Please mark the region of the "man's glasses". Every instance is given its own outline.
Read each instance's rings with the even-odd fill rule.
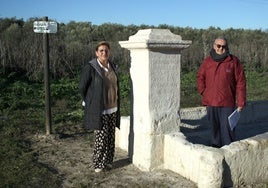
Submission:
[[[218,48],[226,49],[226,45],[215,44],[217,47]]]

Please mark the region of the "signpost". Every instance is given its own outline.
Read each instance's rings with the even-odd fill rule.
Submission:
[[[44,17],[43,20],[44,21],[35,21],[33,25],[33,29],[35,33],[43,33],[43,44],[44,58],[43,56],[44,64],[44,73],[45,93],[45,99],[46,119],[46,133],[47,135],[51,134],[51,108],[50,95],[50,91],[49,66],[49,38],[48,34],[51,33],[56,33],[57,31],[57,23],[55,22],[48,21],[48,17]]]
[[[49,21],[35,21],[33,27],[35,33],[56,33],[57,31],[57,22]]]

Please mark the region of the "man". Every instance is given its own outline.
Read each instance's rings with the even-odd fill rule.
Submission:
[[[245,107],[246,101],[246,80],[242,64],[241,64],[239,59],[235,56],[229,53],[228,43],[225,37],[218,37],[214,42],[213,47],[210,52],[210,56],[206,57],[201,65],[199,70],[197,74],[197,81],[198,91],[202,96],[202,105],[207,106],[207,113],[208,119],[212,127],[211,146],[216,147],[221,147],[229,144],[235,140],[235,129],[231,130],[228,121],[228,116],[234,111],[237,105],[238,112],[240,111]]]

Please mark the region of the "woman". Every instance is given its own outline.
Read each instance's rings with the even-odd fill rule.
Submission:
[[[100,172],[105,169],[111,169],[114,155],[115,143],[115,127],[120,128],[120,107],[119,86],[119,82],[116,70],[114,64],[109,61],[110,53],[110,47],[109,42],[103,41],[98,43],[95,49],[96,58],[87,63],[84,67],[82,71],[79,87],[79,89],[83,99],[84,110],[85,114],[84,118],[84,124],[86,129],[94,130],[94,135],[95,139],[93,155],[93,164],[96,172]]]

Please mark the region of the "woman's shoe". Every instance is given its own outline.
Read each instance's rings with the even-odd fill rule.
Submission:
[[[97,173],[101,172],[103,169],[99,168],[96,168],[95,171]]]
[[[112,167],[112,164],[107,164],[106,167],[108,170],[112,169],[113,165]]]

